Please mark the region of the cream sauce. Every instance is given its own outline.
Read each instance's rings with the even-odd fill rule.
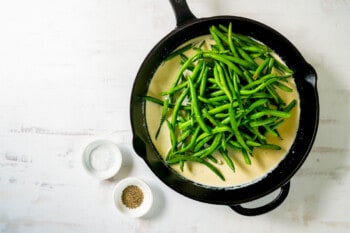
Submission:
[[[278,139],[270,134],[266,135],[268,143],[279,145],[283,149],[279,150],[271,150],[255,148],[253,152],[253,157],[251,157],[251,165],[246,165],[242,155],[234,151],[229,151],[229,155],[233,161],[236,171],[234,172],[227,166],[225,162],[218,153],[213,155],[219,160],[219,164],[214,164],[225,177],[225,181],[223,181],[215,174],[205,166],[198,163],[186,162],[183,171],[180,171],[178,164],[171,167],[188,179],[201,184],[216,187],[225,187],[243,185],[255,181],[264,176],[274,169],[285,156],[289,150],[295,138],[299,120],[299,105],[297,104],[291,112],[292,116],[284,121],[278,128],[278,130],[283,140]],[[146,119],[149,133],[154,144],[159,153],[165,158],[171,145],[168,129],[164,123],[157,139],[155,139],[155,135],[160,122],[162,107],[151,102],[147,102],[146,107]],[[148,95],[161,99],[163,98],[160,94],[161,92],[169,89],[180,67],[180,58],[176,57],[166,62],[162,63],[155,73],[148,90]],[[293,79],[290,80],[286,85],[293,89],[293,93],[279,92],[282,99],[287,103],[294,99],[299,100],[297,89]],[[206,37],[194,38],[193,41],[201,41]]]

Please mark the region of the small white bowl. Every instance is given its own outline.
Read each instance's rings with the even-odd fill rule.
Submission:
[[[116,186],[115,187],[113,194],[113,198],[116,208],[122,213],[128,216],[137,218],[138,217],[144,216],[150,209],[152,205],[153,201],[153,197],[152,192],[150,188],[145,182],[140,179],[133,177],[128,177],[118,182]],[[142,190],[143,194],[143,200],[140,206],[139,206],[135,208],[129,208],[123,203],[122,198],[122,194],[125,188],[126,188],[131,185],[134,185],[138,187]]]
[[[122,155],[119,149],[116,144],[110,141],[106,140],[98,140],[92,142],[88,144],[83,153],[83,164],[87,171],[92,175],[97,178],[102,180],[111,178],[118,172],[121,166],[122,162]]]

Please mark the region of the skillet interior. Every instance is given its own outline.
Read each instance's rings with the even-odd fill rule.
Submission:
[[[232,205],[242,203],[256,199],[265,195],[273,191],[288,182],[305,160],[310,150],[314,140],[318,123],[318,97],[316,87],[316,72],[304,59],[296,48],[287,39],[277,32],[269,27],[258,22],[245,18],[230,16],[219,16],[217,17],[205,18],[193,20],[182,26],[177,28],[161,40],[150,52],[144,61],[139,70],[134,83],[131,99],[131,119],[133,134],[133,146],[138,155],[142,157],[151,169],[163,182],[176,191],[190,198],[209,203]],[[184,178],[165,165],[163,160],[153,145],[150,137],[148,134],[145,116],[145,102],[140,97],[146,95],[152,76],[165,57],[173,50],[185,42],[195,37],[202,35],[208,34],[209,26],[221,24],[227,25],[231,20],[234,32],[250,36],[264,43],[271,48],[286,62],[289,67],[295,71],[294,76],[300,98],[300,120],[296,138],[288,154],[273,171],[257,182],[246,185],[227,188],[218,188],[200,185]]]

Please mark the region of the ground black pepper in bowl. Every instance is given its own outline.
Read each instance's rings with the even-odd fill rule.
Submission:
[[[142,190],[137,186],[135,185],[129,185],[123,190],[122,195],[122,201],[125,206],[132,209],[135,208],[139,207],[142,204],[144,197]]]
[[[152,191],[148,185],[142,180],[135,177],[128,177],[118,182],[114,189],[113,193],[113,197],[115,205],[120,212],[128,216],[133,217],[141,217],[145,215],[151,208],[153,202],[153,198]]]

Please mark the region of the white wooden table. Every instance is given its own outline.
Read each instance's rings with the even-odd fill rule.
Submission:
[[[197,17],[220,15],[236,15],[255,19],[272,27],[291,40],[318,72],[318,87],[321,107],[319,131],[313,148],[307,160],[292,180],[291,192],[285,202],[273,212],[257,217],[242,217],[227,207],[207,204],[189,199],[175,192],[159,181],[146,165],[133,151],[131,144],[131,130],[129,118],[129,102],[133,80],[140,65],[148,52],[158,41],[175,27],[175,17],[168,1],[148,0],[129,1],[107,0],[67,0],[53,1],[35,0],[30,1],[18,0],[0,2],[0,232],[119,232],[215,232],[219,228],[223,232],[311,232],[350,232],[350,160],[349,156],[350,146],[348,133],[350,77],[349,59],[350,45],[350,0],[340,0],[247,1],[239,0],[188,0],[188,4]],[[113,180],[101,182],[89,176],[82,167],[81,156],[85,145],[95,139],[111,139],[122,148],[124,165],[121,171]],[[143,218],[135,219],[120,215],[113,206],[112,191],[118,180],[131,176],[142,178],[153,188],[155,203],[150,213]]]

